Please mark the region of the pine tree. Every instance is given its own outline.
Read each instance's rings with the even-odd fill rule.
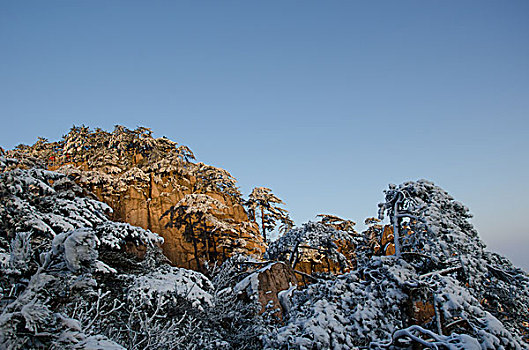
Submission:
[[[290,218],[286,209],[279,207],[279,205],[284,205],[284,202],[272,193],[271,189],[264,187],[258,187],[253,189],[248,199],[245,203],[245,205],[248,209],[251,221],[257,222],[257,213],[259,214],[261,221],[261,231],[265,242],[267,241],[266,232],[271,231],[276,227],[278,221],[284,224],[283,230],[293,226],[293,222]]]
[[[354,227],[356,224],[354,221],[346,219],[341,218],[337,216],[328,214],[320,214],[316,216],[321,218],[320,222],[325,225],[332,227],[337,230],[348,232],[352,234],[356,234]]]
[[[166,212],[161,217],[169,216],[169,221],[165,227],[169,227],[184,228],[184,238],[193,244],[195,262],[199,271],[203,271],[202,265],[200,259],[199,244],[203,244],[207,260],[212,261],[216,260],[218,252],[217,249],[217,240],[221,233],[234,230],[234,226],[228,222],[219,218],[221,214],[220,210],[227,208],[223,203],[205,194],[188,194]]]

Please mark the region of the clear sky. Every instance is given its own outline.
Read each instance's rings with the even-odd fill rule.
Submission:
[[[359,221],[375,214],[387,184],[425,178],[434,181],[472,209],[473,221],[490,249],[506,254],[517,264],[529,270],[529,200],[529,1],[116,1],[0,1],[0,145],[8,149],[20,143],[33,144],[38,135],[57,141],[73,124],[110,129],[116,124],[151,127],[157,136],[164,136],[191,147],[201,161],[228,169],[238,180],[245,195],[255,186],[268,186],[286,202],[297,224],[313,219],[317,213],[332,213]]]

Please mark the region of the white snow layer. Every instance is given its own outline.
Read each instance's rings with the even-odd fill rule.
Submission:
[[[137,277],[129,290],[128,299],[137,299],[148,305],[152,305],[159,300],[163,301],[169,299],[176,303],[178,297],[188,300],[195,307],[202,309],[206,305],[212,305],[213,296],[210,293],[213,289],[211,282],[202,274],[198,272],[175,267],[167,266],[161,269],[142,276]]]

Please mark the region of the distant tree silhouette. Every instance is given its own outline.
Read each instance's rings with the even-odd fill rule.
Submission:
[[[356,233],[354,227],[356,224],[354,221],[341,218],[337,216],[328,214],[320,214],[316,216],[321,218],[320,221],[323,224],[334,228],[334,229],[350,233]]]

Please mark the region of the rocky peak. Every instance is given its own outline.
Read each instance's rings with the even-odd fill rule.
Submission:
[[[195,161],[195,156],[189,148],[163,137],[154,138],[150,129],[142,127],[132,130],[117,125],[112,133],[99,129],[91,130],[86,126],[74,127],[59,141],[53,143],[41,137],[33,146],[20,145],[6,152],[6,157],[20,160],[17,164],[6,168],[18,167],[27,168],[34,166],[57,171],[68,175],[84,188],[95,194],[99,200],[113,208],[112,219],[148,229],[159,234],[164,238],[163,249],[165,255],[177,266],[196,269],[199,259],[211,258],[215,261],[224,260],[236,252],[259,257],[264,253],[265,245],[260,236],[258,225],[250,220],[243,206],[243,201],[235,179],[226,170]],[[206,195],[222,204],[222,208],[217,208],[215,218],[228,224],[229,228],[218,229],[210,220],[203,228],[212,234],[193,238],[186,237],[184,228],[172,225],[166,213],[186,196],[192,194]]]

